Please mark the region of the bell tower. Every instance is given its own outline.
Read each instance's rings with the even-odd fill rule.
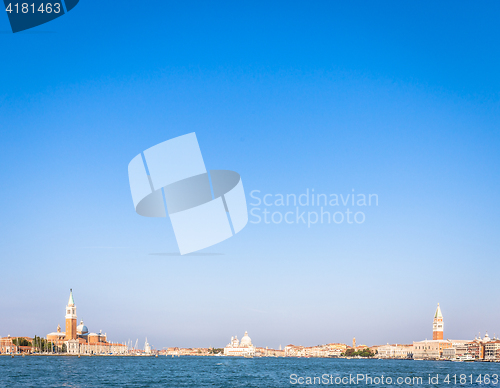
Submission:
[[[440,307],[439,302],[435,314],[433,324],[433,340],[443,340],[443,318]]]
[[[66,307],[66,313],[65,317],[66,321],[66,325],[65,340],[77,339],[77,321],[76,308],[73,297],[72,290],[70,288],[70,295],[68,303]]]

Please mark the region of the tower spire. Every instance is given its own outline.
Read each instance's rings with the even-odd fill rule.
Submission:
[[[440,307],[440,304],[438,303],[436,311],[434,318],[443,318],[442,315]]]
[[[68,306],[73,306],[75,305],[73,297],[72,289],[70,289],[70,294],[68,304]]]

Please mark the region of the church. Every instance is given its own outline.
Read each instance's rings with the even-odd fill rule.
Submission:
[[[238,336],[231,337],[231,341],[224,349],[224,355],[229,356],[255,356],[255,349],[247,332],[246,331],[240,342],[237,337]]]
[[[96,354],[124,354],[128,353],[127,345],[108,342],[106,333],[102,335],[102,331],[98,333],[89,333],[88,329],[84,324],[82,319],[77,327],[76,307],[71,289],[68,303],[66,307],[65,324],[65,332],[62,332],[59,324],[56,331],[47,335],[47,341],[52,342],[57,348],[62,349],[66,348],[66,352],[72,354],[85,354],[89,355]]]

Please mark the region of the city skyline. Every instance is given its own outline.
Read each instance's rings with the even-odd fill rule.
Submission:
[[[12,336],[0,337],[0,354],[6,355],[24,354],[61,354],[79,356],[107,355],[130,356],[156,356],[160,355],[171,356],[224,356],[252,358],[257,357],[357,357],[426,360],[479,361],[491,361],[500,362],[500,339],[495,336],[491,337],[486,333],[482,339],[481,335],[468,339],[444,339],[444,319],[439,302],[433,317],[432,339],[418,340],[408,344],[384,344],[374,345],[358,344],[354,336],[352,340],[352,346],[338,342],[325,343],[312,346],[289,343],[283,349],[281,344],[278,350],[268,346],[254,344],[246,331],[240,340],[237,335],[231,337],[230,341],[224,348],[216,347],[179,347],[165,346],[160,349],[150,345],[146,337],[144,349],[139,348],[137,339],[134,346],[132,341],[122,342],[109,342],[106,333],[91,333],[82,320],[77,326],[77,308],[71,288],[69,298],[65,311],[65,333],[58,324],[57,331],[48,334],[44,337]]]
[[[92,330],[106,329],[123,340],[147,337],[150,343],[205,347],[227,343],[228,333],[251,333],[253,340],[276,348],[289,342],[314,345],[333,339],[347,343],[355,336],[360,343],[403,343],[428,336],[429,309],[441,302],[449,338],[467,338],[479,331],[499,332],[500,310],[490,307],[499,290],[492,276],[499,271],[500,197],[500,112],[498,108],[500,53],[492,49],[500,35],[497,18],[500,3],[487,2],[472,8],[465,3],[439,2],[366,4],[353,2],[218,4],[157,3],[153,10],[125,0],[120,8],[111,3],[100,3],[98,12],[83,1],[69,14],[29,31],[12,34],[5,11],[0,14],[0,39],[7,59],[0,64],[0,166],[1,238],[0,335],[51,333],[68,289],[79,290],[79,314]],[[377,194],[378,205],[364,207],[364,223],[251,223],[231,238],[195,254],[180,257],[171,223],[137,216],[131,201],[127,165],[138,153],[160,142],[195,131],[207,166],[227,167],[242,175],[249,211],[255,201],[249,194],[258,189],[260,195],[318,193],[346,195],[353,193]],[[325,210],[353,211],[351,203]],[[320,207],[311,205],[298,211],[321,213]],[[296,213],[295,205],[278,209]]]
[[[63,343],[69,353],[79,353],[78,346],[82,347],[82,353],[91,352],[95,345],[111,346],[115,343],[117,347],[134,342],[130,337],[126,340],[108,342],[106,333],[103,334],[101,329],[98,333],[90,333],[82,318],[78,326],[77,313],[77,309],[73,295],[73,290],[70,288],[70,293],[69,300],[65,308],[65,325],[66,329],[63,333],[59,323],[56,331],[43,336],[48,341],[52,343],[61,350]],[[433,316],[431,340],[426,337],[421,341],[448,341],[450,337],[444,337],[444,319],[439,302],[437,307]],[[220,344],[205,346],[187,346],[167,344],[162,344],[157,347],[153,345],[152,348],[163,349],[172,347],[185,348],[219,348]],[[370,341],[360,341],[363,343],[356,345],[356,338],[352,337],[352,348],[383,345],[383,343],[370,343]],[[12,335],[3,336],[0,331],[0,337],[27,338],[25,333],[17,335]],[[237,348],[239,343],[237,337],[231,337],[230,345]],[[345,343],[341,341],[339,342],[330,340],[315,345]],[[250,345],[253,346],[248,335],[246,329],[244,338],[247,338]],[[262,347],[269,347],[265,344],[258,344]],[[398,343],[393,341],[388,341],[387,346],[391,343]],[[416,342],[414,338],[407,343]],[[486,330],[486,339],[488,336],[488,330]],[[278,345],[281,351],[282,344]],[[304,345],[299,346],[311,346],[311,344]],[[495,332],[492,339],[496,338]],[[149,345],[146,336],[146,344]],[[119,349],[121,353],[125,350]],[[480,332],[478,332],[480,339],[481,337]],[[289,344],[295,341],[288,341]],[[238,354],[238,349],[234,351]],[[473,340],[471,336],[469,340]],[[398,344],[405,344],[401,342]]]

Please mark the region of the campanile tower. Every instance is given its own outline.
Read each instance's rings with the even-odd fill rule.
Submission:
[[[443,318],[440,307],[439,302],[437,308],[434,318],[433,325],[433,340],[442,340],[443,338]]]
[[[65,317],[66,321],[66,326],[65,339],[68,340],[77,338],[77,324],[76,305],[75,307],[72,291],[70,288],[70,295],[67,307],[66,308],[66,313]]]

